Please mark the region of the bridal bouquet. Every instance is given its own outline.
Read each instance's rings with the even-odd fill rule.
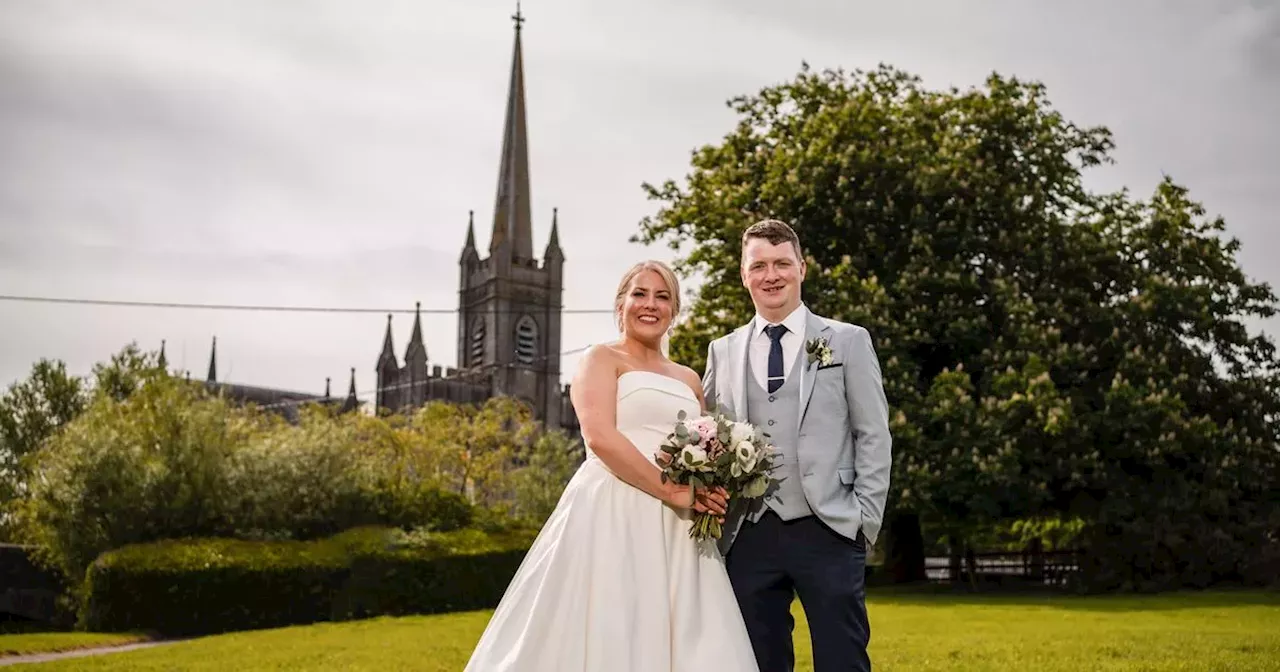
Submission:
[[[663,468],[662,479],[697,488],[723,487],[731,500],[739,497],[749,499],[762,497],[773,482],[770,473],[775,468],[776,450],[759,429],[747,423],[733,421],[721,415],[709,415],[693,418],[681,410],[673,431],[660,446],[659,462]],[[720,538],[722,530],[717,516],[709,513],[696,513],[690,535],[694,539]]]

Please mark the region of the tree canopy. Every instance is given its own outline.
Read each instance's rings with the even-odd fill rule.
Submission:
[[[1165,177],[1148,198],[1087,190],[1084,171],[1111,160],[1112,136],[1105,127],[1078,127],[1053,108],[1043,85],[992,74],[980,88],[935,91],[907,73],[885,66],[869,72],[813,71],[806,66],[794,79],[730,101],[739,122],[720,142],[695,150],[687,178],[644,187],[660,208],[642,221],[635,240],[679,249],[678,271],[704,279],[672,344],[673,357],[701,368],[708,341],[746,322],[753,311],[738,273],[741,232],[756,220],[774,216],[791,224],[800,235],[808,264],[804,301],[819,314],[865,326],[875,341],[891,406],[895,453],[891,509],[918,512],[926,523],[961,541],[998,521],[1030,517],[1083,518],[1092,558],[1088,576],[1094,585],[1136,587],[1253,576],[1278,558],[1249,550],[1276,547],[1280,461],[1280,366],[1273,341],[1246,328],[1246,319],[1275,315],[1277,300],[1270,287],[1247,278],[1234,258],[1240,244],[1172,179]]]

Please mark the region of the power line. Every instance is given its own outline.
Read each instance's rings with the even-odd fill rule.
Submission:
[[[395,313],[412,314],[416,312],[431,314],[455,314],[459,311],[455,308],[370,308],[348,307],[253,305],[241,304],[209,304],[178,302],[155,302],[30,296],[8,295],[0,295],[0,301],[14,302],[117,307],[156,308],[202,310],[274,312],[387,314]],[[614,309],[581,309],[559,308],[561,314],[612,314]],[[517,311],[488,310],[484,313]],[[526,308],[517,312],[528,312]]]
[[[357,400],[374,395],[375,399],[378,393],[422,386],[433,380],[438,381],[448,381],[457,380],[466,381],[475,380],[493,366],[473,369],[455,369],[452,375],[434,376],[424,379],[371,388],[355,392]],[[266,410],[315,402],[326,402],[333,403],[346,399],[348,395],[332,395],[326,396],[319,396],[300,398],[256,406],[261,409]],[[543,361],[556,357],[562,357],[584,352],[593,346],[588,345],[553,354],[536,357],[533,361]],[[238,384],[227,381],[219,381],[211,384],[216,386],[225,385],[233,387]]]

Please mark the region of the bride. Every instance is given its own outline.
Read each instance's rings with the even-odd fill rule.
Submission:
[[[615,300],[615,314],[623,336],[615,343],[594,347],[585,355],[571,387],[571,396],[588,450],[586,460],[573,477],[512,580],[470,659],[467,672],[704,672],[712,668],[751,672],[758,669],[740,611],[714,540],[698,542],[688,536],[692,510],[724,514],[723,492],[705,493],[662,481],[653,457],[682,410],[692,415],[704,410],[700,377],[689,368],[673,363],[664,355],[664,339],[680,306],[679,285],[669,266],[650,260],[636,265],[623,276]]]

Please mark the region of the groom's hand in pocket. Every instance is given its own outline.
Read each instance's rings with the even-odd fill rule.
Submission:
[[[702,489],[697,490],[695,498],[695,510],[701,513],[708,513],[720,517],[722,522],[727,509],[727,501],[728,499],[726,491],[720,487],[714,487],[714,488]]]

